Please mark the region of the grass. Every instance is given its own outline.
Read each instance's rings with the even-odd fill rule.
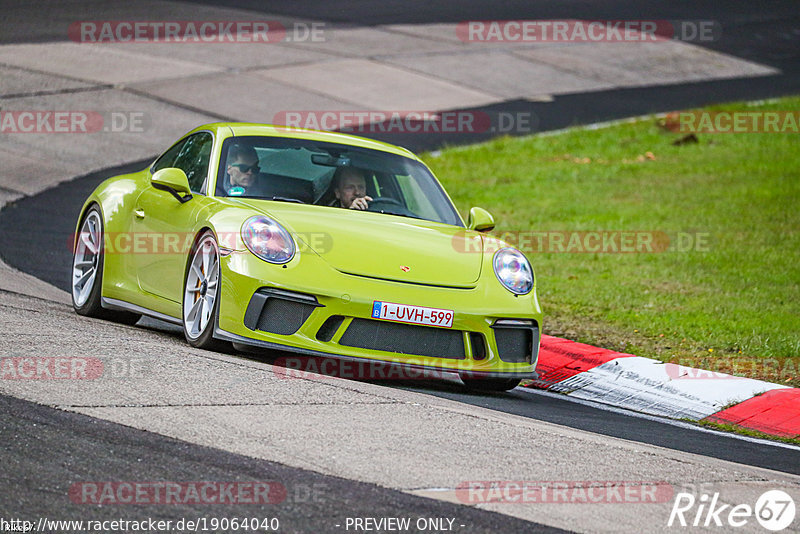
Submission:
[[[541,251],[534,240],[522,246],[536,270],[538,296],[544,312],[543,332],[637,355],[796,386],[800,386],[800,145],[798,134],[782,133],[697,134],[698,143],[672,144],[683,136],[664,128],[663,121],[655,117],[593,129],[578,128],[552,134],[518,138],[501,138],[476,146],[452,148],[422,156],[438,176],[464,215],[471,205],[484,207],[494,215],[497,225],[493,234],[544,232],[631,231],[651,232],[659,243],[671,242],[668,250],[650,253],[586,253]],[[706,109],[759,111],[800,109],[800,96],[767,102],[729,104]]]
[[[780,436],[765,433],[732,424],[722,424],[703,420],[698,422],[694,421],[687,421],[691,423],[698,424],[703,427],[725,432],[730,432],[746,436],[762,439],[782,442],[787,444],[800,445],[800,439],[794,437]]]

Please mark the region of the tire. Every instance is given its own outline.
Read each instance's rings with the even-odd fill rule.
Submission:
[[[205,230],[196,241],[190,253],[184,279],[184,289],[182,303],[182,321],[185,338],[191,346],[207,350],[218,351],[229,350],[229,344],[213,338],[214,327],[218,318],[220,286],[220,255],[215,236],[210,230]]]
[[[521,379],[507,378],[508,379],[498,378],[477,378],[467,377],[462,375],[460,378],[467,388],[474,391],[487,392],[500,392],[509,391],[515,388],[521,383]]]
[[[87,212],[82,221],[73,252],[71,283],[71,293],[73,309],[79,314],[84,316],[103,319],[130,325],[134,324],[141,318],[140,314],[122,311],[104,309],[101,304],[104,261],[103,235],[104,229],[102,215],[98,207],[94,204]]]

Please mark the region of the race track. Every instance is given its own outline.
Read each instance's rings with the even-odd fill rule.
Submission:
[[[666,532],[674,496],[681,490],[695,495],[719,493],[726,504],[752,503],[767,489],[782,489],[800,502],[800,447],[709,431],[684,422],[666,421],[529,389],[487,396],[465,392],[457,380],[428,383],[404,381],[363,382],[338,379],[283,379],[273,360],[281,354],[219,354],[189,348],[178,328],[147,318],[132,328],[78,317],[68,304],[70,239],[81,202],[103,178],[144,168],[169,140],[200,121],[240,118],[224,94],[210,99],[215,109],[201,108],[184,89],[214,76],[256,77],[254,66],[214,71],[228,52],[199,49],[177,59],[155,48],[113,53],[143,53],[167,74],[153,82],[101,81],[109,73],[67,75],[30,48],[7,49],[16,46],[45,46],[60,53],[66,25],[76,20],[264,18],[324,21],[343,32],[378,31],[404,39],[428,25],[451,25],[463,20],[514,19],[623,19],[714,20],[724,31],[719,41],[695,44],[698,56],[728,61],[725,74],[715,64],[673,83],[660,83],[651,71],[648,83],[547,94],[544,98],[498,96],[480,105],[459,104],[456,110],[489,114],[528,114],[542,131],[730,100],[767,98],[800,92],[800,21],[795,2],[773,2],[767,10],[750,2],[724,7],[713,1],[667,6],[660,2],[506,2],[496,7],[484,2],[273,2],[200,0],[192,2],[127,2],[23,3],[5,8],[0,28],[1,109],[118,109],[146,111],[152,135],[100,133],[87,140],[41,135],[0,135],[0,258],[4,263],[0,288],[1,357],[89,358],[120,372],[98,380],[0,380],[0,462],[5,489],[0,497],[0,519],[115,520],[257,517],[278,517],[281,532],[354,532],[348,518],[452,519],[428,531],[487,532]],[[78,502],[73,489],[93,482],[274,482],[286,492],[281,502],[256,504],[192,502],[141,504]],[[669,497],[646,503],[500,502],[464,499],[463,483],[485,481],[656,484],[669,489]],[[373,133],[375,137],[423,151],[484,140],[503,132]],[[302,69],[309,62],[362,61],[352,49],[333,50],[286,46]],[[299,94],[294,109],[336,101],[329,94]],[[244,96],[237,104],[252,111],[263,95]],[[264,91],[286,98],[272,77]],[[449,72],[441,80],[456,87],[459,73]],[[419,51],[418,57],[447,53],[438,48]],[[763,532],[754,519],[741,532]],[[370,62],[403,60],[376,53]],[[444,38],[437,38],[435,47],[452,45]]]

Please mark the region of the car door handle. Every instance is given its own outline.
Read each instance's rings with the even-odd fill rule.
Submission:
[[[145,213],[143,209],[137,208],[134,212],[135,216],[139,219],[143,219],[145,217]]]

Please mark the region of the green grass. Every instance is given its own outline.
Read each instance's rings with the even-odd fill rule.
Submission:
[[[731,424],[721,424],[703,420],[698,422],[694,421],[686,421],[698,425],[708,428],[725,432],[731,432],[746,436],[769,440],[778,441],[785,443],[796,445],[800,445],[800,439],[792,437],[780,436],[765,433]]]
[[[423,156],[464,214],[472,206],[485,207],[496,217],[495,236],[508,231],[662,231],[674,240],[679,233],[707,235],[707,248],[649,253],[553,253],[524,249],[536,270],[539,299],[545,313],[543,332],[634,354],[800,386],[800,135],[786,133],[698,134],[699,143],[672,145],[681,135],[666,130],[656,117],[594,129],[580,129],[523,138],[501,138],[477,146],[452,148]],[[718,110],[800,110],[800,97],[762,103],[741,103],[707,108]]]

